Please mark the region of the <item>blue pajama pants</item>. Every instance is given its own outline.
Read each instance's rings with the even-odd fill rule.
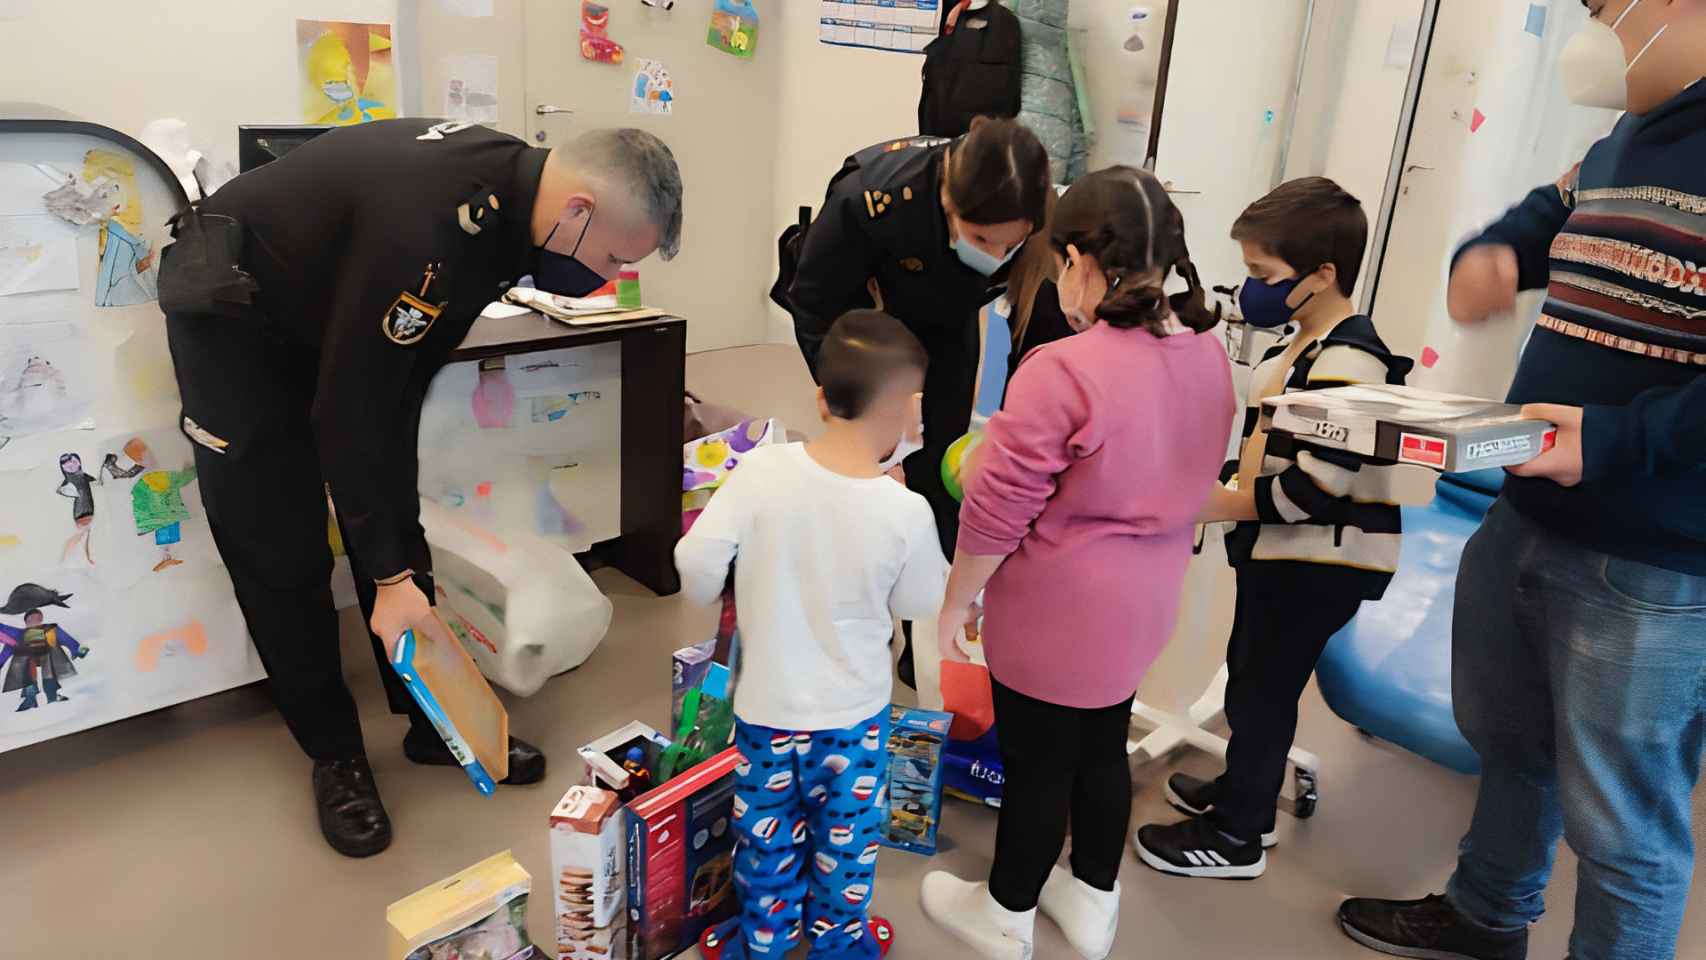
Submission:
[[[778,730],[737,721],[735,741],[746,761],[738,767],[734,815],[739,838],[733,876],[742,901],[740,936],[728,931],[725,959],[782,957],[804,938],[811,940],[811,960],[876,960],[881,953],[867,926],[881,831],[887,806],[889,710],[886,705],[878,714],[847,729],[820,731]]]

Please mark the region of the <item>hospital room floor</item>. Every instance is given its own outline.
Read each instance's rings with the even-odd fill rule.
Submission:
[[[413,767],[400,754],[401,720],[389,716],[356,611],[342,615],[345,670],[361,704],[371,759],[398,836],[390,851],[370,860],[348,860],[332,852],[317,835],[305,762],[259,687],[247,687],[0,756],[0,803],[8,839],[0,864],[0,957],[373,958],[383,955],[386,904],[500,850],[511,849],[537,880],[529,927],[540,944],[552,943],[546,818],[562,791],[581,777],[575,747],[634,718],[658,725],[668,718],[670,651],[710,634],[715,616],[674,598],[658,600],[613,570],[594,575],[615,602],[615,625],[590,661],[529,699],[508,698],[514,731],[544,747],[552,764],[545,783],[480,799],[455,770]],[[1333,911],[1347,894],[1413,897],[1441,889],[1473,805],[1475,781],[1363,737],[1328,710],[1312,687],[1303,702],[1299,742],[1322,757],[1320,808],[1313,820],[1279,819],[1280,844],[1263,879],[1244,883],[1166,878],[1147,869],[1127,850],[1118,957],[1367,959],[1374,957],[1338,932]],[[919,880],[932,867],[980,877],[990,864],[996,813],[950,800],[936,859],[885,850],[879,865],[875,905],[898,929],[893,959],[962,957],[963,949],[921,915]],[[808,381],[792,347],[759,347],[690,357],[687,383],[707,398],[808,429],[817,423]],[[1215,669],[1230,618],[1224,604],[1208,604],[1195,634],[1175,642],[1147,678],[1140,695],[1159,707],[1188,704]],[[1549,895],[1552,910],[1534,930],[1531,957],[1562,958],[1573,913],[1575,858],[1564,849]],[[1134,824],[1174,818],[1160,792],[1169,770],[1215,773],[1213,760],[1186,753],[1135,770]],[[1697,875],[1679,956],[1706,957],[1706,880]],[[1052,924],[1038,921],[1038,958],[1076,957]],[[1696,837],[1706,836],[1706,795],[1696,795]]]

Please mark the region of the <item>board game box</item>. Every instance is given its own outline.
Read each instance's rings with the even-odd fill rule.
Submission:
[[[1302,445],[1344,450],[1377,462],[1411,464],[1451,473],[1511,466],[1530,461],[1555,445],[1555,424],[1522,418],[1519,406],[1393,385],[1360,385],[1284,394],[1263,401],[1263,423],[1272,433],[1292,436]]]
[[[550,816],[550,841],[556,914],[557,955],[560,960],[626,960],[626,912],[624,904],[625,821],[622,807],[614,792],[587,786],[572,786]]]
[[[676,955],[696,945],[704,929],[734,915],[733,859],[737,836],[733,821],[733,803],[736,786],[735,769],[743,758],[733,746],[630,802],[627,809],[628,850],[627,877],[629,956],[635,960],[658,960]]]
[[[943,751],[954,716],[948,713],[893,705],[890,714],[888,815],[881,840],[888,847],[929,855],[936,853],[943,792]]]

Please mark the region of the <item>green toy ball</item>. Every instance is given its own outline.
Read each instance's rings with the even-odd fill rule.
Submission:
[[[964,463],[985,438],[982,430],[974,430],[955,440],[948,448],[944,455],[941,465],[941,476],[945,489],[957,501],[962,501],[964,494],[961,475]]]

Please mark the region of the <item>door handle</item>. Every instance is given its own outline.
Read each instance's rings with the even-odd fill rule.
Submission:
[[[565,108],[549,104],[538,104],[535,109],[536,115],[543,116],[558,114],[571,114],[575,111],[569,108]]]

